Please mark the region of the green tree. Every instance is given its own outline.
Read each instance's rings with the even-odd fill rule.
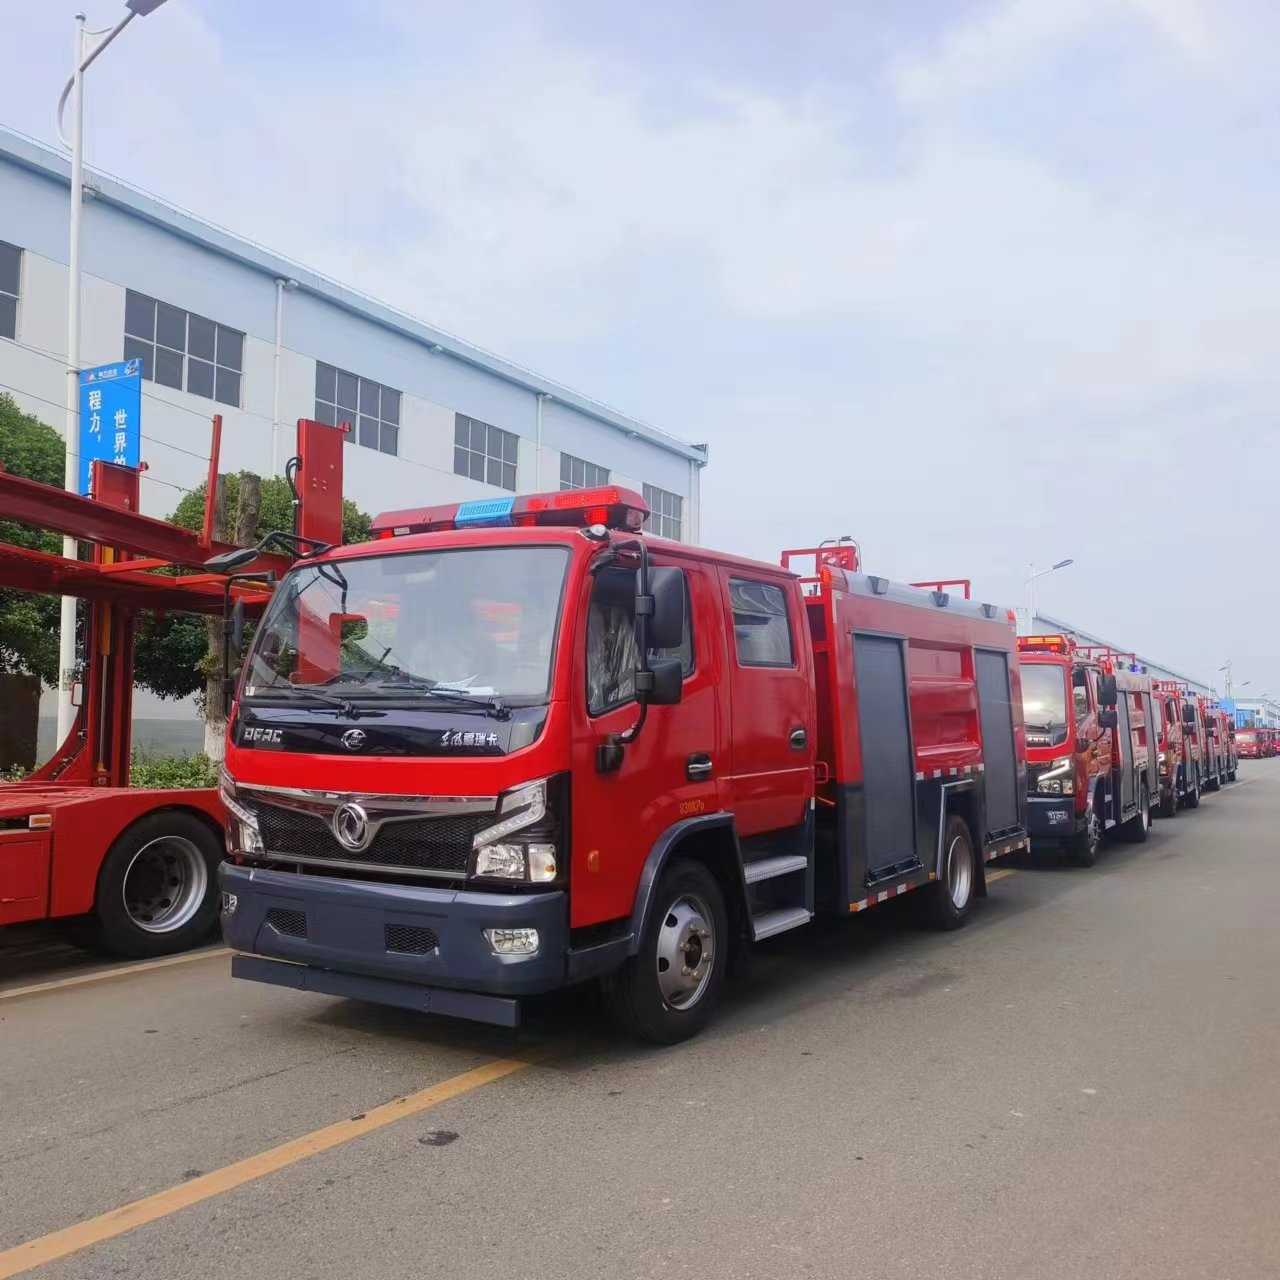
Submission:
[[[163,698],[180,698],[204,691],[208,650],[207,630],[203,618],[184,614],[144,615],[139,619],[135,666],[137,682]],[[257,535],[259,539],[272,530],[290,531],[293,527],[292,498],[284,477],[267,477],[261,481],[261,506]],[[184,496],[169,518],[170,522],[198,531],[203,525],[206,485],[202,484]],[[351,499],[343,500],[343,543],[366,542],[370,537],[370,516],[358,509]],[[223,477],[226,508],[231,525],[239,502],[240,474],[232,473]]]
[[[59,598],[0,589],[0,672],[38,675],[49,686],[57,682],[60,609]],[[0,394],[0,462],[10,474],[60,487],[64,481],[65,447],[57,431],[30,414],[23,412],[9,394]],[[0,542],[59,555],[62,541],[58,535],[0,519]]]

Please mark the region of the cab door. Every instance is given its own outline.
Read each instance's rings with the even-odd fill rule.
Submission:
[[[654,551],[651,564],[680,568],[686,584],[685,635],[678,649],[654,652],[651,657],[680,660],[683,674],[681,702],[668,706],[650,706],[640,736],[624,747],[621,767],[601,772],[596,749],[611,736],[624,733],[636,724],[639,711],[633,688],[637,654],[634,637],[635,565],[605,563],[586,575],[576,606],[573,688],[569,701],[573,723],[573,740],[570,924],[576,928],[630,915],[642,867],[657,842],[677,823],[715,813],[720,807],[728,705],[721,692],[725,656],[715,569]]]
[[[740,839],[768,847],[779,847],[804,829],[813,797],[816,742],[816,702],[803,603],[793,579],[721,566],[719,570],[721,601],[728,622],[727,687],[730,711],[729,740],[723,753],[723,802],[733,813]]]

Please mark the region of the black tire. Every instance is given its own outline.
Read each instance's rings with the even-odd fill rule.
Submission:
[[[1215,772],[1207,778],[1205,785],[1205,790],[1212,792],[1217,792],[1221,786],[1221,781],[1219,773]]]
[[[1169,789],[1162,793],[1159,809],[1159,816],[1163,819],[1170,819],[1176,817],[1179,811],[1179,804],[1174,783],[1171,782]]]
[[[1149,789],[1145,781],[1140,785],[1139,808],[1138,813],[1122,825],[1120,833],[1125,840],[1131,843],[1144,843],[1148,838],[1151,825],[1151,810]]]
[[[1192,786],[1190,790],[1185,794],[1183,803],[1185,808],[1192,809],[1198,809],[1200,802],[1200,790],[1199,777],[1198,772],[1193,779]]]
[[[88,921],[92,946],[114,955],[135,958],[159,956],[186,950],[210,938],[217,923],[219,896],[216,871],[223,857],[223,842],[208,824],[191,814],[179,811],[161,811],[144,816],[124,831],[113,844],[100,868],[93,914]]]
[[[971,835],[967,822],[955,815],[949,815],[944,833],[941,862],[937,879],[929,888],[926,895],[926,922],[930,927],[941,930],[953,930],[962,926],[968,918],[978,878],[978,866]]]
[[[1103,833],[1102,820],[1095,805],[1090,805],[1087,813],[1085,829],[1073,836],[1066,844],[1072,862],[1077,866],[1090,867],[1095,865],[1101,848]]]
[[[654,1044],[672,1045],[698,1034],[712,1018],[721,994],[731,950],[726,907],[719,882],[704,864],[678,858],[670,864],[659,881],[653,906],[637,955],[602,981],[602,990],[612,1018],[624,1033]],[[671,951],[686,961],[697,961],[691,972],[682,964],[679,974],[689,980],[682,984],[672,965]],[[687,987],[682,1000],[672,986]],[[696,934],[699,928],[709,928],[710,936]],[[698,974],[700,965],[707,964],[705,975]]]

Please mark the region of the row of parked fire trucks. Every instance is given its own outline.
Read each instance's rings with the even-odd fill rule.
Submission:
[[[1016,638],[1012,612],[974,600],[964,580],[903,585],[864,571],[850,542],[788,552],[771,564],[650,536],[641,496],[617,485],[389,512],[374,520],[374,542],[338,546],[341,436],[317,423],[299,424],[298,522],[268,548],[226,549],[190,534],[176,540],[136,513],[136,474],[96,463],[95,486],[116,504],[104,522],[86,501],[0,475],[0,496],[16,514],[100,542],[90,565],[0,552],[0,585],[77,592],[94,602],[85,635],[88,681],[78,730],[36,780],[0,795],[0,922],[64,915],[93,925],[98,941],[128,955],[159,954],[201,941],[219,914],[237,977],[514,1026],[523,996],[595,981],[619,1023],[647,1040],[672,1043],[698,1031],[712,1014],[725,979],[759,942],[825,915],[854,915],[906,894],[939,929],[965,922],[996,858],[1065,846],[1079,863],[1094,863],[1106,834],[1145,841],[1155,813],[1172,816],[1236,776],[1237,744],[1222,708],[1179,684],[1152,679],[1131,656],[1078,645],[1064,635]],[[258,621],[235,692],[218,794],[127,791],[129,622],[137,608],[182,608],[212,609],[220,598],[233,651],[246,615]],[[204,572],[165,576],[163,559]]]

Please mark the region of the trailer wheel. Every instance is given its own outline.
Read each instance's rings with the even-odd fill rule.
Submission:
[[[618,970],[603,979],[602,986],[611,1015],[623,1032],[655,1044],[675,1044],[700,1032],[712,1016],[723,986],[730,951],[727,912],[719,882],[703,864],[687,860],[674,860],[662,876],[637,954]]]
[[[929,887],[927,916],[930,926],[943,930],[952,930],[960,927],[968,917],[977,876],[976,862],[971,834],[965,821],[954,814],[948,817],[943,839],[943,856],[937,880]]]
[[[223,856],[222,844],[209,826],[191,814],[177,811],[152,813],[133,823],[112,845],[100,871],[91,928],[96,946],[113,954],[136,958],[162,955],[185,950],[205,940],[215,928],[218,907],[217,868]]]
[[[1068,846],[1072,861],[1079,866],[1090,867],[1096,864],[1103,837],[1102,821],[1095,805],[1090,803],[1086,816],[1086,827],[1070,839]]]
[[[1122,825],[1120,833],[1125,840],[1132,843],[1142,843],[1147,840],[1151,826],[1151,807],[1148,786],[1144,780],[1140,788],[1139,812]]]

